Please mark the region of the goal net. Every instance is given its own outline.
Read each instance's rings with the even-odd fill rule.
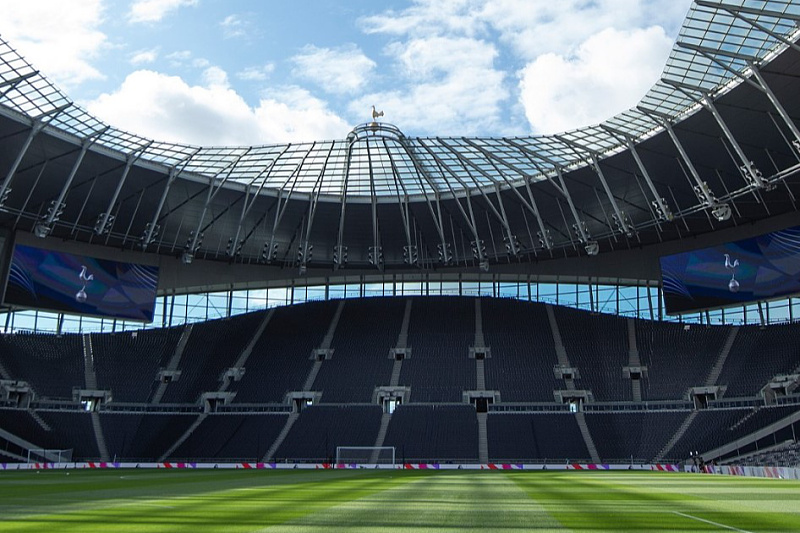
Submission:
[[[59,463],[72,462],[73,449],[28,449],[27,463]]]
[[[384,446],[380,447],[372,446],[338,446],[336,452],[336,464],[353,464],[364,465],[368,464],[395,465],[395,447],[391,446]]]

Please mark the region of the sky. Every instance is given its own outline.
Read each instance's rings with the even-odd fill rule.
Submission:
[[[82,0],[3,0],[0,35],[76,103],[109,125],[155,140],[198,145],[259,145],[345,138],[354,126],[371,120],[371,105],[384,112],[383,119],[410,136],[507,136],[555,133],[600,122],[635,105],[660,76],[691,0]]]

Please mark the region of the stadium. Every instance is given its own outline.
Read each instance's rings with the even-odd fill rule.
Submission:
[[[800,211],[800,2],[694,0],[660,79],[635,107],[596,125],[553,135],[517,137],[412,137],[376,112],[343,139],[258,146],[201,147],[150,140],[95,119],[0,37],[0,267],[4,280],[0,363],[0,531],[223,531],[545,530],[796,531],[800,529]]]

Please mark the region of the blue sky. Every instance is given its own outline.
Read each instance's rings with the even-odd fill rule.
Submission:
[[[346,0],[259,1],[255,0],[31,0],[5,3],[0,21],[0,35],[74,100],[110,125],[158,140],[207,145],[264,144],[343,138],[354,125],[370,120],[371,104],[384,111],[386,120],[411,136],[493,136],[553,133],[601,121],[636,104],[659,76],[691,1],[687,0]]]

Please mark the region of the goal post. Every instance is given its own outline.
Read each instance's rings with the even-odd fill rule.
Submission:
[[[395,466],[395,446],[337,446],[336,451],[336,464],[377,465],[388,465]]]
[[[27,462],[30,463],[59,463],[72,462],[73,449],[35,449],[28,449]]]

